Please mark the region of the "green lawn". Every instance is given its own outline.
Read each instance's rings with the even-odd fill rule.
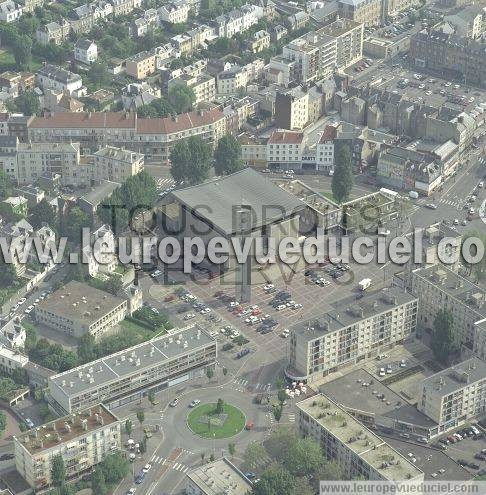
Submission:
[[[135,334],[139,336],[144,340],[149,340],[154,336],[154,332],[153,332],[148,329],[143,327],[144,326],[139,325],[135,322],[126,320],[124,320],[119,324],[126,332]]]
[[[223,411],[227,416],[224,422],[220,427],[213,424],[209,427],[208,423],[199,421],[202,415],[210,418],[215,416],[214,412],[216,407],[216,403],[209,403],[203,404],[197,407],[189,413],[187,421],[189,428],[195,433],[203,438],[216,439],[228,438],[240,432],[245,427],[245,416],[241,410],[229,404],[224,404]]]

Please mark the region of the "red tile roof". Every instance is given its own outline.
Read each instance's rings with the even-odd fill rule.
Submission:
[[[218,107],[213,109],[202,111],[196,111],[178,115],[176,117],[156,118],[141,118],[137,120],[137,134],[170,134],[215,123],[224,117],[223,113]]]
[[[277,130],[273,132],[268,141],[268,144],[300,144],[303,140],[304,136],[302,132],[290,131]]]
[[[319,141],[320,144],[325,143],[323,142],[331,141],[335,139],[337,135],[337,129],[335,126],[327,125],[324,130]]]
[[[77,112],[75,113],[65,112],[54,113],[49,116],[41,117],[35,117],[29,127],[32,128],[131,128],[135,129],[136,121],[136,117],[134,113],[127,114],[123,112]]]

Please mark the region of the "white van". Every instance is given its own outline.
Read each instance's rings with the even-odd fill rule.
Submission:
[[[415,191],[410,191],[409,193],[409,197],[413,199],[417,199],[419,196],[417,192]]]

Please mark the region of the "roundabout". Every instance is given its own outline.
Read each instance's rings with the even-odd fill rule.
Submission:
[[[233,405],[224,403],[218,412],[218,403],[206,403],[198,406],[191,411],[187,417],[187,424],[190,430],[197,435],[203,438],[210,439],[220,439],[229,438],[241,432],[245,426],[246,419],[244,413],[239,409]]]

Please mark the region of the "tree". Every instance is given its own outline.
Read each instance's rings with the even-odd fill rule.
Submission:
[[[231,135],[224,135],[219,141],[215,153],[215,173],[218,175],[229,175],[243,169],[243,163],[241,159],[241,145],[235,137]]]
[[[28,221],[36,230],[44,223],[48,224],[51,227],[55,227],[56,221],[56,216],[54,210],[47,200],[44,197],[40,202],[33,206],[29,210],[29,216]]]
[[[214,453],[211,453],[210,455],[209,462],[214,462],[215,458]]]
[[[283,402],[285,402],[287,398],[287,394],[286,394],[285,390],[282,389],[278,391],[277,397],[280,403],[283,404]]]
[[[52,481],[55,486],[61,486],[65,482],[66,476],[66,470],[63,458],[61,454],[53,456],[51,466],[51,475]]]
[[[254,495],[294,495],[296,486],[296,480],[285,470],[277,465],[264,471],[258,483],[254,485],[253,492]]]
[[[138,410],[136,414],[137,418],[140,423],[140,425],[142,425],[145,419],[144,411],[142,410]]]
[[[92,492],[97,495],[105,495],[108,493],[108,489],[106,485],[105,478],[101,467],[99,467],[92,473],[91,480],[91,484]]]
[[[185,181],[190,185],[197,184],[203,182],[208,176],[209,171],[211,167],[211,146],[198,136],[192,136],[186,140],[180,141],[173,147],[170,154],[171,168],[171,174],[177,182]]]
[[[17,277],[15,269],[12,263],[4,263],[3,260],[0,264],[0,287],[9,287],[13,285],[17,281]]]
[[[148,393],[148,399],[152,404],[155,400],[155,392],[152,390],[151,389]]]
[[[125,431],[128,436],[132,435],[131,434],[133,425],[131,420],[129,419],[127,419],[125,423]]]
[[[486,256],[483,256],[479,262],[475,264],[471,264],[467,262],[464,258],[462,260],[465,265],[468,266],[470,274],[473,275],[477,282],[482,282],[486,277]],[[486,235],[484,232],[476,231],[470,231],[465,234],[462,239],[462,244],[469,238],[473,237],[478,239],[482,241],[483,246],[486,246]],[[473,247],[471,250],[471,255],[477,255]],[[461,248],[461,253],[464,252]]]
[[[330,481],[341,480],[345,479],[344,474],[338,463],[335,461],[325,461],[317,470],[313,476],[314,482],[314,487],[318,492],[319,488],[320,481]]]
[[[169,101],[164,98],[160,98],[155,100],[154,100],[148,104],[142,106],[137,109],[137,113],[138,117],[145,118],[149,117],[152,118],[162,117],[166,117],[176,112]]]
[[[338,203],[345,202],[349,198],[353,185],[353,174],[350,149],[349,145],[341,145],[338,150],[333,178],[332,179],[332,192],[335,199]]]
[[[144,436],[140,442],[139,445],[139,449],[141,454],[143,454],[146,452],[147,448],[147,438]]]
[[[215,413],[218,414],[222,414],[224,410],[224,403],[223,399],[219,398],[216,405]]]
[[[191,111],[195,102],[196,98],[195,94],[193,89],[189,87],[181,85],[177,85],[170,89],[168,96],[170,104],[171,104],[177,113],[182,113]]]
[[[6,416],[4,412],[2,411],[0,411],[0,439],[6,427]]]
[[[104,290],[114,295],[117,295],[123,288],[123,282],[121,277],[114,275],[112,275],[105,281],[104,286]]]
[[[228,449],[229,453],[233,458],[236,452],[236,447],[235,443],[231,442],[228,445]]]
[[[228,369],[225,367],[223,367],[222,372],[224,376],[226,376],[228,372]]]
[[[3,200],[12,195],[12,184],[10,179],[8,175],[4,172],[3,168],[0,168],[0,200]]]
[[[102,86],[106,83],[108,73],[107,73],[105,65],[99,62],[93,62],[90,66],[88,73],[88,77],[95,85]]]
[[[439,361],[443,363],[447,363],[449,356],[453,352],[455,347],[454,342],[454,332],[453,334],[454,320],[453,315],[451,311],[447,309],[440,309],[437,313],[433,323],[433,329],[431,341],[431,347],[435,357]]]
[[[41,112],[41,108],[39,99],[37,95],[32,91],[26,91],[18,96],[15,100],[15,104],[20,112],[27,116],[39,115]]]
[[[206,455],[205,452],[201,452],[200,454],[202,463],[204,463],[205,455]]]
[[[272,431],[272,432],[266,443],[266,448],[270,456],[282,464],[287,457],[288,459],[290,446],[294,443],[298,441],[299,438],[296,433],[295,429],[287,427],[278,427]]]
[[[105,457],[105,459],[101,462],[100,467],[102,471],[106,483],[112,484],[116,483],[125,477],[129,472],[129,463],[126,458],[123,457],[119,454],[113,454]]]
[[[265,449],[262,444],[256,441],[252,441],[247,447],[243,455],[243,462],[246,469],[250,470],[259,468],[263,464],[267,458],[267,454]]]
[[[281,404],[277,404],[279,405],[274,405],[273,410],[273,415],[278,424],[282,416],[282,414],[283,408]]]
[[[304,439],[300,438],[291,444],[283,460],[283,465],[292,475],[301,477],[304,476],[310,476],[315,472],[323,465],[324,461],[321,449],[318,443],[308,438]]]
[[[81,337],[79,338],[78,343],[77,349],[78,359],[81,364],[87,363],[97,359],[96,344],[94,336],[90,333],[86,333]],[[77,264],[72,266],[77,266]]]
[[[22,35],[16,38],[14,43],[12,47],[12,51],[15,59],[16,65],[21,69],[28,69],[30,65],[32,58],[32,40],[28,36]]]
[[[214,372],[212,368],[208,367],[206,371],[206,375],[209,381],[210,380],[211,380],[214,375]]]
[[[81,234],[84,227],[91,227],[91,222],[87,214],[82,210],[78,207],[73,207],[68,213],[64,222],[64,226],[65,234],[68,238],[69,241],[80,245],[81,239]]]

